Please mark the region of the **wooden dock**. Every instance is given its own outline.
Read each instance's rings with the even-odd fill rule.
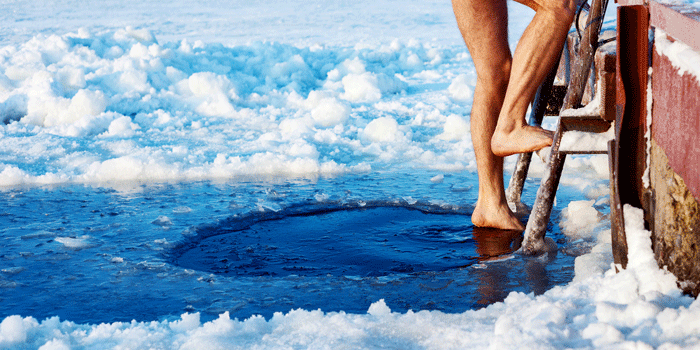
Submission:
[[[614,261],[619,270],[627,267],[628,253],[623,208],[627,205],[643,209],[646,228],[652,232],[652,248],[659,266],[674,273],[684,291],[697,297],[700,292],[700,8],[684,4],[668,4],[655,0],[618,0],[616,30],[598,39],[600,28],[592,29],[594,23],[602,21],[606,0],[593,0],[583,34],[571,32],[559,65],[540,88],[533,104],[530,124],[537,125],[550,111],[559,116],[559,123],[545,172],[525,231],[522,252],[526,254],[537,254],[543,245],[545,232],[564,161],[567,153],[608,153],[610,173],[612,245]],[[605,123],[614,125],[614,136],[605,151],[588,144],[575,152],[560,148],[562,134],[574,128],[608,135]],[[517,207],[521,206],[520,197],[532,154],[521,154],[507,192],[508,201]],[[600,105],[594,115],[576,114],[572,117],[566,114],[589,102],[594,94],[599,94]],[[608,35],[614,37],[615,42],[602,46]],[[554,84],[556,74],[557,81],[564,82],[561,87]]]
[[[651,0],[617,0],[617,55],[615,140],[611,144],[611,206],[613,229],[613,246],[615,262],[625,268],[627,255],[622,207],[627,204],[644,209],[646,227],[652,232],[652,246],[659,267],[665,267],[677,276],[680,286],[684,291],[697,297],[700,292],[700,78],[700,58],[700,9],[687,5],[670,5]]]

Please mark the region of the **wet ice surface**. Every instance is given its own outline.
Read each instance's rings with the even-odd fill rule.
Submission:
[[[208,182],[125,186],[117,188],[70,185],[52,188],[7,189],[0,196],[2,203],[0,242],[4,248],[0,256],[0,318],[16,314],[43,319],[54,315],[80,323],[90,323],[177,318],[184,312],[200,312],[203,320],[213,319],[226,310],[241,320],[257,313],[266,317],[298,308],[364,313],[372,303],[382,299],[395,311],[418,310],[466,311],[503,300],[511,290],[541,294],[555,285],[569,282],[573,276],[573,258],[585,250],[585,245],[565,239],[555,223],[549,230],[561,248],[559,253],[532,259],[510,254],[491,262],[479,257],[515,246],[509,236],[499,243],[474,239],[493,235],[473,231],[469,218],[476,193],[474,173],[445,174],[442,182],[429,181],[439,173],[414,171],[347,175],[341,177],[310,180],[240,179],[224,183]],[[562,201],[580,200],[581,192],[561,187],[558,198]],[[537,186],[533,180],[526,185],[525,201],[531,201]],[[556,206],[553,216],[556,222],[560,211]]]

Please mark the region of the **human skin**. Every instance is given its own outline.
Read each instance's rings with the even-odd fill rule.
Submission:
[[[503,157],[518,153],[533,152],[552,145],[553,132],[527,124],[525,115],[537,89],[560,56],[563,44],[574,17],[577,4],[577,0],[516,0],[536,11],[535,15],[520,39],[514,53],[510,52],[507,35],[507,0],[451,0],[459,28],[476,69],[477,76],[470,121],[479,182],[478,199],[471,219],[475,226],[507,229],[524,230],[524,226],[509,208],[506,200],[503,179]]]

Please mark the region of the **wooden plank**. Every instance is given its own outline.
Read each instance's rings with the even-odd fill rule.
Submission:
[[[617,94],[616,139],[618,143],[617,168],[620,177],[627,180],[619,183],[618,192],[622,204],[629,204],[638,208],[643,208],[642,202],[644,189],[642,178],[646,167],[646,140],[645,142],[647,84],[649,61],[649,43],[648,39],[649,13],[646,6],[624,6],[618,8],[617,37]]]
[[[578,52],[572,68],[571,80],[561,109],[579,108],[581,104],[594,58],[595,52],[598,46],[598,40],[605,12],[605,10],[602,5],[603,1],[593,1],[589,15],[589,21],[584,31]]]
[[[601,106],[600,111],[602,119],[609,121],[615,121],[615,93],[616,84],[615,80],[616,74],[616,52],[607,51],[602,48],[597,51],[595,56],[596,78],[596,90],[600,95]],[[607,45],[614,45],[611,43]]]
[[[616,0],[615,2],[620,6],[629,6],[642,5],[646,5],[648,1],[649,0]]]
[[[683,178],[690,191],[696,199],[700,200],[700,84],[695,76],[687,74],[679,75],[677,70],[666,56],[658,54],[654,49],[653,58],[653,65],[652,94],[654,99],[652,116],[653,115],[652,137],[666,152],[669,164],[674,171]]]
[[[610,188],[611,228],[611,241],[614,263],[625,269],[628,262],[628,246],[627,246],[623,212],[618,190],[619,178],[617,166],[618,162],[617,160],[618,150],[617,144],[615,140],[611,140],[608,144],[608,148],[610,176]]]

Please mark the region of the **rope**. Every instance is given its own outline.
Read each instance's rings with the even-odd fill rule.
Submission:
[[[580,5],[577,10],[575,21],[575,26],[579,41],[579,43],[582,39],[582,30],[580,27],[580,17],[582,12],[585,11],[590,14],[590,6],[587,1],[583,1]],[[602,21],[604,16],[600,16],[600,17],[588,20],[586,26],[582,29],[585,30],[589,26],[597,21]],[[611,42],[615,40],[615,38],[610,38],[608,39],[600,40],[597,44],[596,48],[607,43]],[[599,0],[602,2],[603,14],[607,8],[609,0]]]

